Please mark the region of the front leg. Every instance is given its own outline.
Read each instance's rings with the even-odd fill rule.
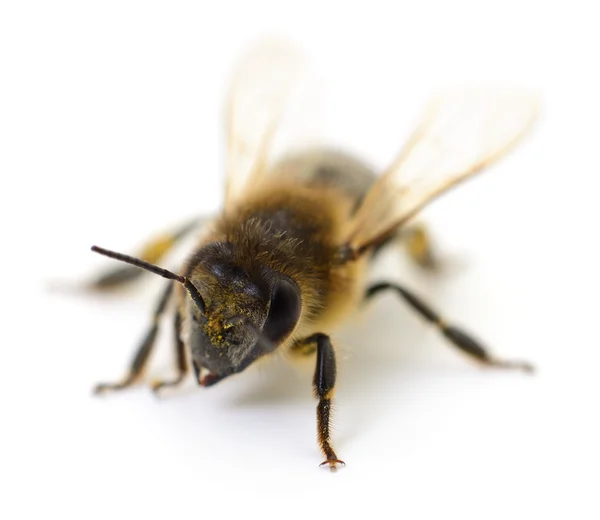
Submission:
[[[317,428],[319,445],[326,459],[321,465],[328,465],[332,471],[336,470],[338,464],[345,465],[343,461],[338,458],[331,444],[330,431],[331,404],[334,392],[336,376],[336,364],[335,353],[329,337],[321,333],[316,333],[297,343],[294,347],[300,349],[316,343],[317,356],[313,384],[315,397],[319,399],[317,407]]]
[[[174,334],[175,356],[177,373],[176,377],[170,380],[157,380],[152,383],[151,387],[154,393],[158,395],[163,388],[171,388],[176,387],[182,383],[188,371],[188,366],[185,349],[185,344],[181,337],[182,331],[182,318],[180,310],[177,308],[174,318]]]
[[[152,323],[146,334],[135,355],[124,378],[114,383],[100,383],[94,388],[94,393],[101,394],[110,391],[125,389],[137,383],[141,378],[148,364],[150,357],[155,345],[160,323],[160,320],[164,313],[170,300],[173,290],[174,282],[169,280],[161,296],[152,316]]]

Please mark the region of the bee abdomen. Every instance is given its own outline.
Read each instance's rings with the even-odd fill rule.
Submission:
[[[376,178],[373,168],[353,155],[333,149],[323,148],[317,148],[295,153],[284,158],[276,164],[272,174],[277,177],[279,171],[283,176],[296,178],[309,185],[317,184],[340,189],[354,201],[355,209],[373,184]]]

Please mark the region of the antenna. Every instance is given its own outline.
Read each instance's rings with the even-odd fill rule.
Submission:
[[[197,288],[187,278],[160,267],[154,265],[137,258],[127,255],[102,248],[95,245],[91,247],[92,251],[116,260],[121,261],[156,274],[164,278],[176,281],[183,285],[202,313],[205,314],[205,303]]]

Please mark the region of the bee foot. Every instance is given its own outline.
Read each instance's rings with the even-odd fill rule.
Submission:
[[[333,472],[337,471],[339,465],[340,468],[345,466],[345,462],[336,458],[337,459],[329,459],[325,461],[320,464],[320,467],[327,465],[329,465],[329,469]]]
[[[493,360],[491,364],[496,367],[501,368],[513,370],[519,370],[526,373],[530,374],[534,374],[536,370],[534,366],[531,363],[524,361],[494,360]]]
[[[104,395],[111,392],[123,389],[125,386],[121,384],[99,383],[93,389],[93,395]]]

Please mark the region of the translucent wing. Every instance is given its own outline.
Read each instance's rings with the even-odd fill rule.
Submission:
[[[298,86],[307,74],[307,65],[302,55],[287,42],[268,40],[257,45],[242,59],[234,73],[228,98],[226,118],[227,146],[226,171],[227,175],[226,196],[226,207],[231,207],[240,196],[246,187],[259,183],[266,173],[276,134],[279,132],[283,116],[287,111]]]
[[[435,198],[467,178],[477,173],[504,155],[525,133],[534,121],[538,111],[538,102],[532,95],[519,91],[495,90],[465,90],[443,94],[433,99],[425,112],[421,123],[411,136],[403,150],[369,192],[350,224],[347,243],[354,252],[361,252],[384,241],[387,237]]]

